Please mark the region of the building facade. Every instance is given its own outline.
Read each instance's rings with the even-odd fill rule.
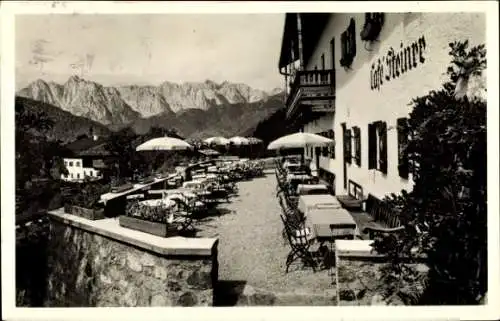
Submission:
[[[313,159],[324,176],[330,177],[337,194],[347,194],[372,195],[381,198],[390,193],[399,193],[402,189],[411,190],[413,182],[402,147],[408,138],[404,123],[412,110],[410,104],[413,98],[425,95],[431,90],[439,89],[447,79],[446,70],[450,63],[449,46],[451,42],[468,40],[471,46],[486,43],[486,18],[484,13],[350,13],[312,14],[287,14],[279,64],[280,73],[284,75],[286,86],[287,122],[302,131],[316,133],[335,139],[335,145],[328,148],[307,149],[305,154]],[[471,85],[480,91],[485,88],[485,82],[478,81]]]
[[[109,153],[105,148],[105,140],[91,133],[91,135],[83,137],[65,146],[72,153],[63,158],[64,164],[68,171],[68,175],[61,174],[61,179],[66,181],[75,182],[82,182],[86,180],[99,180],[105,177],[102,172],[106,170],[105,159],[110,157]]]
[[[102,178],[102,175],[100,171],[88,165],[85,168],[84,159],[82,158],[64,158],[63,160],[66,167],[68,171],[68,175],[61,174],[61,179],[66,181],[77,182],[83,181],[84,179],[91,180],[97,180]]]

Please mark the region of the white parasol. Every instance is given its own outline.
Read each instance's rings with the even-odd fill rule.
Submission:
[[[267,149],[270,150],[288,149],[310,147],[315,147],[326,146],[335,142],[332,140],[316,134],[300,132],[284,136],[273,141],[268,145]]]
[[[236,136],[229,139],[229,141],[235,145],[239,145],[237,146],[244,145],[249,145],[250,143],[249,139],[240,136]]]
[[[225,145],[229,145],[230,141],[227,139],[223,137],[219,136],[215,137],[211,137],[204,140],[204,142],[208,144]]]
[[[191,149],[194,147],[183,140],[177,138],[171,137],[161,137],[159,138],[155,138],[145,142],[137,147],[135,151],[156,151],[167,150],[165,151],[172,150],[186,150]]]

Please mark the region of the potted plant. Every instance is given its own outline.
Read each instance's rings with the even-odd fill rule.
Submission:
[[[108,187],[103,185],[97,184],[86,184],[78,193],[69,199],[65,201],[64,206],[65,212],[71,214],[86,218],[92,220],[104,219],[104,210],[103,206],[99,203],[101,194],[107,193]]]
[[[172,224],[173,220],[173,214],[172,210],[164,206],[149,206],[136,201],[134,202],[129,202],[126,207],[125,215],[119,216],[119,222],[120,226],[159,236],[164,237],[169,236],[178,229]]]

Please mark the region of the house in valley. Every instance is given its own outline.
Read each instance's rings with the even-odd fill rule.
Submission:
[[[82,137],[65,146],[72,152],[73,156],[63,158],[64,164],[68,170],[68,175],[61,174],[61,180],[73,182],[82,182],[85,180],[99,180],[103,178],[103,171],[105,171],[106,167],[104,160],[111,155],[105,148],[106,141],[96,135]]]

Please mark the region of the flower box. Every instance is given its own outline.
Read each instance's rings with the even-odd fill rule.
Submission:
[[[123,227],[139,231],[158,236],[163,237],[167,237],[171,235],[178,230],[174,226],[164,223],[154,222],[135,217],[123,215],[119,217],[119,225]]]
[[[78,206],[65,204],[64,206],[65,212],[74,215],[82,217],[91,220],[96,220],[103,219],[105,218],[104,213],[104,209],[90,209]]]

